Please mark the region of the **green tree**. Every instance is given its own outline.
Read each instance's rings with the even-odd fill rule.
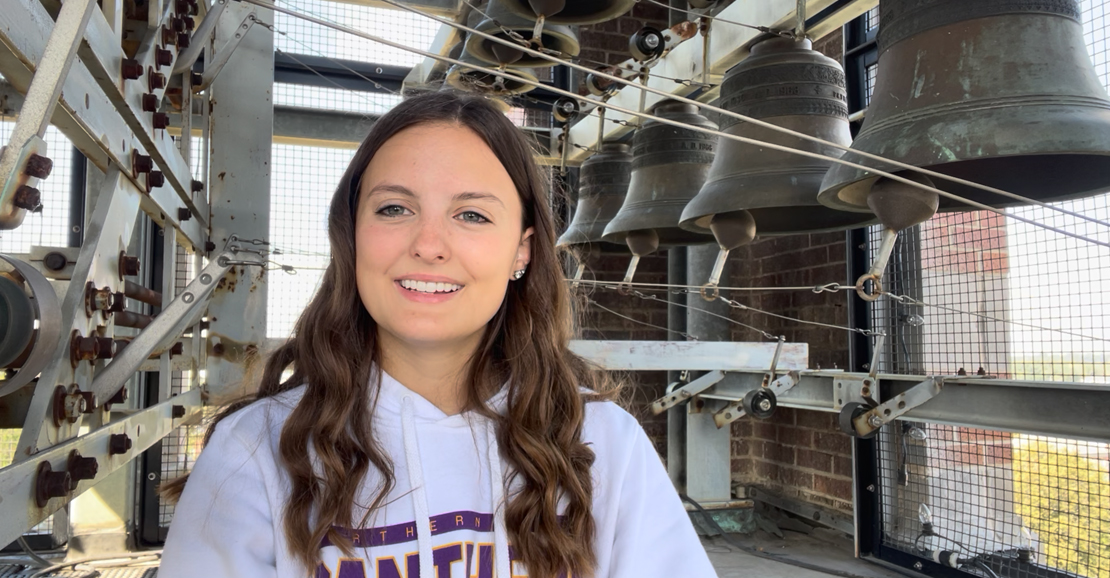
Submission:
[[[1076,447],[1024,436],[1014,436],[1013,445],[1014,492],[1017,512],[1025,523],[1039,538],[1042,558],[1037,562],[1083,576],[1095,578],[1110,578],[1110,475],[1104,462],[1081,456]]]

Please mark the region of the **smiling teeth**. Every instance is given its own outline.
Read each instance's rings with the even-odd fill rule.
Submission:
[[[462,288],[462,286],[450,283],[428,282],[409,280],[399,280],[400,285],[405,288],[410,290],[427,293],[448,293],[456,291]]]

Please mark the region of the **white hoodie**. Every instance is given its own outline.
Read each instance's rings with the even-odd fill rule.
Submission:
[[[353,558],[325,540],[320,546],[320,560],[313,578],[516,578],[528,575],[509,544],[504,521],[505,473],[490,421],[472,412],[449,416],[383,372],[380,401],[373,420],[377,439],[395,465],[396,486],[363,529],[344,529],[356,544]],[[305,385],[247,406],[219,423],[208,444],[195,463],[172,520],[161,561],[159,578],[224,578],[303,577],[303,572],[286,545],[282,513],[291,486],[279,462],[279,439],[283,423],[304,393]],[[588,402],[582,438],[595,453],[592,513],[596,524],[597,578],[634,578],[657,577],[707,578],[717,576],[649,439],[633,417],[612,402]],[[378,477],[372,466],[356,501],[355,521],[372,501]],[[499,411],[504,406],[504,391],[490,401]]]

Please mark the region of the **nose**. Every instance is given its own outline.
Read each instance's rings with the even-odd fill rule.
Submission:
[[[417,229],[413,238],[411,248],[411,253],[414,258],[430,263],[443,262],[450,258],[450,252],[446,228],[440,220],[423,215],[417,222]]]

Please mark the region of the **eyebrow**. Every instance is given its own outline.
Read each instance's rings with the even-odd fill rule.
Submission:
[[[373,187],[367,195],[367,199],[379,192],[393,192],[405,196],[415,198],[417,195],[408,188],[401,185],[389,183],[382,183]],[[506,205],[496,196],[492,194],[483,192],[464,192],[454,195],[453,201],[467,201],[486,200],[495,202],[503,207]]]

